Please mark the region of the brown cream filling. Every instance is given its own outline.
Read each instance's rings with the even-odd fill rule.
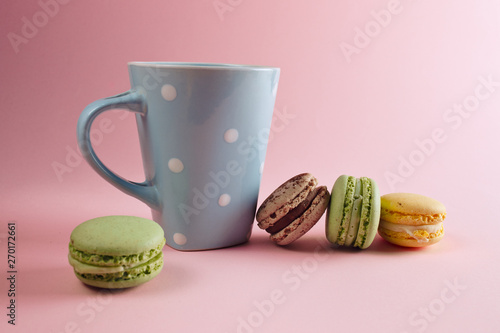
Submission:
[[[271,234],[277,233],[285,228],[304,213],[310,207],[313,200],[318,194],[319,188],[316,188],[308,194],[308,195],[298,206],[291,210],[283,217],[271,226],[264,230]]]

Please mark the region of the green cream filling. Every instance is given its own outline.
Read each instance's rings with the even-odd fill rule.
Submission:
[[[83,273],[75,272],[76,275],[85,279],[96,281],[110,282],[114,282],[125,281],[140,278],[151,274],[161,269],[163,265],[163,259],[162,252],[147,262],[135,267],[126,270],[122,272],[99,274]]]
[[[367,232],[370,222],[371,203],[372,201],[373,191],[371,181],[368,177],[361,177],[362,184],[363,188],[362,187],[363,198],[361,211],[360,224],[357,237],[354,246],[362,248],[366,240],[367,236]]]
[[[356,179],[356,185],[353,200],[353,206],[351,211],[351,215],[349,223],[348,230],[345,243],[346,246],[352,246],[356,239],[358,233],[361,211],[362,199],[363,201],[361,181],[360,179]]]
[[[155,248],[141,253],[129,255],[119,256],[104,255],[84,252],[76,249],[72,244],[69,244],[69,250],[71,257],[81,262],[88,264],[97,264],[101,266],[132,266],[140,263],[149,261],[152,258],[156,257],[162,250],[165,244],[165,239],[163,242]]]

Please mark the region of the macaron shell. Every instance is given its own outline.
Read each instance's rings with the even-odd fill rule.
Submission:
[[[327,239],[332,243],[338,244],[337,242],[341,233],[340,231],[343,218],[344,214],[344,203],[346,200],[346,194],[349,181],[350,182],[355,181],[355,178],[350,176],[345,175],[341,175],[335,182],[331,192],[331,198],[327,213],[326,232]]]
[[[270,235],[271,240],[279,245],[288,245],[302,236],[312,228],[319,220],[327,209],[330,198],[330,194],[325,186],[318,187],[318,194],[312,202],[310,207],[298,218],[278,233]]]
[[[70,243],[69,245],[69,255],[75,260],[85,264],[114,267],[115,266],[135,266],[148,261],[160,253],[165,244],[165,239],[155,248],[150,248],[145,251],[122,256],[118,255],[114,255],[91,253],[75,249]]]
[[[130,277],[130,275],[123,278],[118,278],[115,280],[106,280],[106,274],[86,274],[83,276],[76,271],[74,271],[75,275],[79,280],[88,285],[101,288],[116,289],[134,287],[149,281],[158,275],[161,271],[163,267],[163,252],[150,261],[139,266],[131,268],[124,272],[132,272],[139,269],[143,266],[142,269],[148,272],[140,274],[136,277]],[[100,278],[104,276],[104,280]]]
[[[282,184],[266,198],[257,211],[256,218],[258,225],[261,229],[267,229],[284,216],[306,198],[311,191],[314,190],[318,183],[315,177],[308,173],[304,173],[291,178]]]
[[[80,273],[85,272],[85,273],[102,274],[116,273],[125,271],[125,266],[112,266],[92,265],[79,261],[74,258],[68,253],[68,260],[69,264],[73,267],[75,271]]]
[[[385,220],[389,222],[410,225],[414,225],[433,224],[441,222],[446,218],[446,208],[441,202],[429,197],[412,193],[390,193],[381,197],[381,219]]]
[[[397,245],[407,247],[423,247],[427,246],[432,245],[440,241],[444,236],[444,228],[441,228],[437,233],[432,233],[427,237],[427,241],[418,240],[407,233],[403,232],[397,232],[383,228],[384,227],[379,227],[378,233],[382,238],[391,243]]]
[[[361,218],[357,237],[354,246],[364,249],[368,248],[373,241],[377,233],[380,219],[380,207],[381,207],[379,190],[377,184],[373,179],[365,177],[360,177],[363,187],[363,205],[361,213]],[[367,192],[371,192],[371,195],[367,196]],[[364,210],[368,210],[365,214]]]
[[[161,268],[145,276],[129,280],[116,281],[116,282],[103,281],[87,279],[77,275],[76,276],[80,281],[87,285],[100,288],[113,289],[118,289],[134,287],[145,283],[151,280],[161,272]]]
[[[151,220],[143,218],[131,216],[105,216],[89,220],[78,225],[71,234],[70,241],[71,245],[77,250],[87,253],[114,256],[123,256],[136,254],[153,249],[159,246],[164,242],[164,233],[162,228],[155,222]]]

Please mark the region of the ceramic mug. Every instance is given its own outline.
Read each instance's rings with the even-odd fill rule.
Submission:
[[[253,224],[280,72],[279,68],[239,65],[196,63],[133,62],[128,64],[131,86],[131,90],[121,94],[93,102],[85,108],[79,118],[77,127],[78,143],[83,156],[98,174],[120,190],[144,202],[151,208],[153,219],[164,228],[168,245],[179,250],[200,250],[220,248],[244,243],[249,239]],[[116,174],[103,164],[94,151],[90,139],[91,124],[100,113],[111,109],[125,109],[135,113],[146,181],[140,183],[129,181]]]

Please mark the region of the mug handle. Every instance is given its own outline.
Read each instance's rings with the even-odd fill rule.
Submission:
[[[96,117],[103,112],[112,109],[123,109],[143,115],[147,113],[147,105],[143,94],[136,90],[132,89],[124,93],[110,97],[98,100],[88,105],[82,112],[79,118],[77,126],[77,138],[79,147],[82,155],[94,170],[103,178],[121,191],[142,201],[152,208],[157,209],[159,202],[156,187],[150,182],[146,181],[139,183],[127,180],[119,176],[106,167],[97,156],[92,146],[90,139],[90,132],[92,124]]]

